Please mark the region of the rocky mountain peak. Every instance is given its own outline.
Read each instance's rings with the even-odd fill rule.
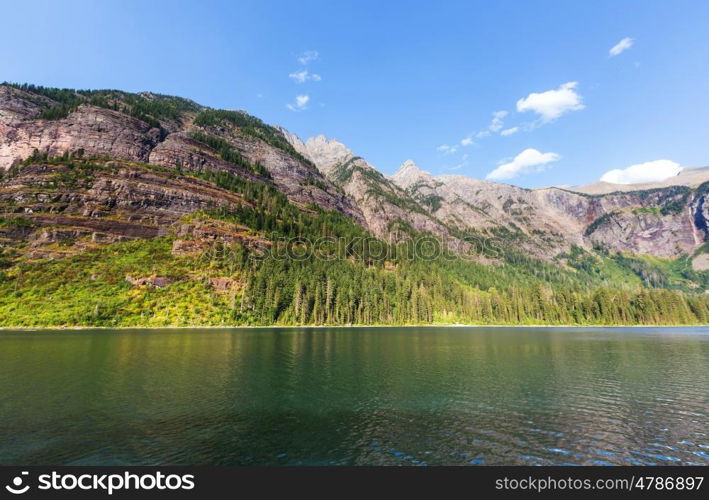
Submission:
[[[323,174],[327,175],[336,167],[355,156],[346,146],[336,139],[329,139],[323,134],[310,138],[304,141],[296,135],[281,127],[278,127],[279,130],[292,146],[302,155],[314,163]]]
[[[315,137],[311,137],[304,143],[309,157],[322,172],[327,175],[336,167],[354,156],[353,152],[342,143],[336,139],[329,139],[322,134]]]
[[[419,182],[427,182],[433,178],[429,172],[420,169],[413,160],[408,159],[403,163],[392,177],[393,181],[399,186],[405,189]]]
[[[297,134],[295,134],[280,126],[274,127],[278,130],[297,152],[301,154],[307,158],[309,158],[306,146],[305,144]]]

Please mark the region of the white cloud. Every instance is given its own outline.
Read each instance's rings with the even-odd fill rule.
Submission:
[[[485,137],[497,132],[501,130],[504,126],[503,119],[508,115],[508,111],[503,110],[492,112],[492,119],[490,123],[487,128],[477,133],[477,137]]]
[[[493,118],[491,123],[487,129],[491,132],[497,132],[502,129],[504,125],[503,120],[508,114],[508,112],[503,110],[501,111],[495,111],[493,114]]]
[[[551,152],[547,153],[542,153],[535,149],[528,148],[517,155],[512,161],[501,164],[487,175],[485,179],[494,180],[503,180],[510,179],[522,174],[534,172],[540,172],[546,169],[548,164],[560,160],[560,155]]]
[[[556,119],[568,112],[584,109],[582,102],[582,97],[574,90],[578,82],[566,82],[557,89],[539,93],[531,93],[526,97],[518,100],[516,105],[517,111],[521,112],[532,111],[538,113],[541,117],[542,122],[546,123]]]
[[[297,57],[298,62],[301,64],[305,65],[312,61],[317,60],[319,56],[318,52],[313,50],[309,50],[304,52]]]
[[[444,144],[436,148],[439,152],[442,152],[446,154],[451,154],[456,152],[457,151],[457,147],[448,145],[449,144]]]
[[[310,99],[309,95],[297,95],[294,105],[290,103],[285,106],[292,111],[302,111],[307,109],[307,105]]]
[[[628,37],[626,37],[621,40],[609,50],[609,54],[611,57],[616,56],[620,54],[633,46],[634,40]]]
[[[508,129],[502,130],[500,133],[500,135],[504,136],[508,136],[516,133],[519,131],[519,127],[515,126]]]
[[[492,113],[492,119],[489,125],[484,129],[476,133],[472,133],[461,140],[460,143],[463,146],[468,146],[474,144],[473,136],[478,139],[486,137],[498,132],[504,127],[504,118],[509,114],[508,111],[500,110]]]
[[[600,180],[604,182],[619,184],[629,184],[655,182],[662,181],[670,177],[677,175],[682,169],[678,163],[670,160],[657,160],[653,161],[632,165],[624,169],[615,169],[604,173]]]
[[[311,73],[306,69],[302,69],[304,70],[297,71],[289,74],[288,77],[292,79],[297,83],[304,83],[307,81],[321,81],[321,77],[319,74]]]

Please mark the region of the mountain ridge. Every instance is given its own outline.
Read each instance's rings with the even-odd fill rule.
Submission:
[[[51,156],[78,149],[88,153],[193,171],[206,169],[225,170],[255,181],[272,184],[293,202],[303,205],[311,203],[343,214],[385,240],[394,241],[409,237],[405,232],[429,233],[464,251],[469,247],[463,235],[475,231],[494,239],[501,230],[515,235],[517,245],[539,258],[551,260],[577,246],[589,251],[601,244],[612,250],[667,257],[691,254],[702,246],[706,236],[706,209],[702,194],[694,196],[679,187],[697,188],[709,174],[709,169],[686,170],[662,183],[636,187],[663,192],[643,199],[640,188],[612,185],[570,188],[551,187],[532,190],[453,174],[434,176],[407,159],[393,176],[386,176],[339,141],[322,135],[303,140],[281,127],[271,127],[241,111],[212,110],[189,100],[150,93],[132,95],[116,91],[86,91],[82,94],[64,90],[4,85],[0,87],[0,168],[6,168],[40,150]],[[683,202],[685,211],[664,207]],[[64,114],[46,120],[51,112]]]
[[[623,191],[614,189],[601,198],[588,198],[596,195],[569,188],[552,187],[529,189],[452,174],[434,176],[418,167],[412,160],[406,160],[390,179],[445,223],[462,230],[499,227],[503,222],[512,227],[523,227],[522,232],[528,235],[538,232],[547,234],[546,248],[523,241],[524,248],[542,258],[552,258],[576,245],[589,249],[598,244],[604,244],[614,251],[626,251],[671,257],[694,251],[702,245],[706,235],[697,237],[696,219],[705,219],[703,202],[697,200],[694,207],[688,207],[688,216],[655,213],[642,198],[644,191],[692,185],[696,188],[709,179],[709,169],[686,170],[676,178],[652,185],[627,186]],[[587,231],[595,221],[604,217],[608,220],[615,219],[619,227],[599,224],[593,231]],[[676,196],[668,195],[672,199],[686,195],[683,191]],[[524,211],[541,216],[530,218]]]
[[[571,186],[566,189],[586,194],[607,194],[620,191],[634,191],[660,188],[679,185],[681,186],[696,187],[709,180],[709,167],[689,167],[683,169],[675,176],[670,177],[662,181],[650,183],[624,184],[615,184],[602,181],[576,186]]]
[[[244,324],[387,324],[444,322],[503,323],[690,323],[709,319],[707,256],[708,184],[596,195],[555,188],[532,190],[455,175],[434,176],[407,160],[393,176],[386,176],[339,141],[320,136],[304,141],[282,128],[271,126],[243,111],[217,110],[180,98],[150,93],[132,94],[116,90],[84,91],[0,84],[0,304],[0,326],[39,325]],[[435,249],[435,257],[422,252],[423,244]],[[339,259],[324,258],[333,250]]]

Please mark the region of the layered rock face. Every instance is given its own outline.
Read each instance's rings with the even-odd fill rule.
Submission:
[[[150,151],[147,163],[173,168],[178,167],[182,170],[189,172],[197,172],[205,170],[222,170],[231,172],[252,180],[266,180],[253,173],[221,159],[216,152],[204,144],[190,137],[188,133],[179,132],[170,134]]]
[[[16,163],[29,157],[36,151],[51,156],[81,152],[86,156],[118,159],[182,169],[188,171],[225,170],[251,180],[272,183],[295,203],[302,204],[316,203],[326,209],[337,211],[361,223],[364,219],[357,207],[339,190],[328,181],[315,166],[291,155],[256,136],[243,133],[240,128],[226,123],[211,127],[201,127],[191,124],[195,117],[204,108],[194,105],[194,109],[178,110],[166,116],[153,117],[149,120],[132,117],[137,113],[109,92],[103,101],[117,109],[92,105],[90,99],[77,94],[78,105],[69,110],[66,116],[58,119],[40,119],[42,111],[60,107],[61,103],[39,94],[6,85],[0,85],[0,170],[6,170]],[[230,158],[225,160],[213,146],[196,139],[195,134],[209,135],[223,140],[249,164],[263,166],[269,175],[252,171]],[[160,102],[162,97],[149,94],[139,95],[139,103],[145,106]]]
[[[147,162],[151,151],[161,139],[161,131],[141,121],[117,112],[88,105],[82,105],[67,119],[53,121],[39,120],[0,120],[0,168],[8,168],[13,162],[30,157],[35,149],[50,155],[60,155],[66,151],[84,150],[86,154],[142,162]]]
[[[241,135],[233,144],[239,153],[252,164],[261,164],[269,171],[277,188],[288,196],[290,200],[303,205],[314,203],[324,208],[337,211],[351,218],[360,224],[364,224],[364,216],[357,205],[323,175],[314,164],[304,162],[285,151],[272,147],[260,140]]]
[[[115,160],[92,162],[81,167],[40,163],[27,166],[16,175],[0,184],[0,205],[15,211],[3,213],[6,223],[0,227],[0,239],[10,243],[25,241],[30,245],[30,257],[54,256],[81,250],[95,243],[101,244],[138,238],[152,238],[163,235],[184,224],[182,217],[199,211],[246,204],[242,197],[229,191],[215,187],[212,183],[191,177],[173,176],[166,172]],[[52,244],[64,242],[79,243],[75,248],[62,248]]]
[[[18,120],[34,118],[40,114],[43,109],[53,104],[53,101],[43,96],[26,92],[8,85],[0,85],[0,122],[8,122],[14,120]]]

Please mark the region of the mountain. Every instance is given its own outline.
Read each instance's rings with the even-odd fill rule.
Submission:
[[[705,170],[685,171],[672,181],[639,189],[561,188],[527,189],[454,175],[432,176],[409,159],[389,178],[340,142],[321,135],[304,141],[282,128],[269,125],[243,111],[212,109],[182,98],[149,93],[134,94],[115,90],[86,91],[5,84],[0,85],[0,326],[296,324],[419,324],[423,323],[580,324],[694,324],[709,321],[709,262]]]
[[[599,247],[616,252],[627,252],[665,257],[677,257],[695,252],[704,244],[707,212],[704,206],[704,187],[670,186],[623,192],[613,192],[606,195],[589,195],[559,188],[527,189],[453,175],[431,176],[406,162],[392,178],[396,182],[440,220],[459,230],[483,230],[494,236],[502,230],[515,235],[516,244],[540,258],[552,259],[576,246],[589,250]]]
[[[340,187],[357,206],[364,215],[365,227],[375,235],[390,242],[398,241],[411,232],[421,232],[430,233],[447,241],[453,246],[459,241],[446,227],[393,181],[382,174],[364,159],[354,154],[337,140],[328,140],[322,135],[308,140],[304,142],[291,134],[285,135],[295,149],[314,164],[334,184]]]
[[[703,167],[701,168],[686,168],[680,171],[677,175],[660,182],[637,184],[615,184],[601,181],[584,185],[569,187],[570,190],[581,193],[598,195],[616,192],[656,189],[671,186],[685,186],[695,188],[704,183],[709,181],[709,167]]]
[[[610,251],[668,257],[676,257],[693,253],[703,245],[706,237],[706,212],[703,193],[697,189],[704,182],[709,181],[709,169],[685,171],[672,182],[638,186],[634,189],[611,189],[603,197],[578,189],[547,188],[531,190],[454,175],[433,176],[417,167],[412,160],[406,161],[390,179],[379,176],[375,169],[337,140],[328,140],[322,135],[304,142],[288,133],[289,140],[296,150],[312,161],[328,179],[341,186],[364,213],[368,229],[381,237],[392,237],[388,229],[394,220],[404,221],[415,230],[430,232],[447,240],[458,248],[471,248],[458,242],[471,242],[471,232],[479,233],[481,239],[496,239],[500,245],[514,239],[514,245],[539,258],[551,260],[577,246],[586,250],[601,246]],[[351,170],[356,171],[352,177],[347,176]]]
[[[218,111],[205,108],[185,99],[147,93],[138,95],[115,91],[77,93],[72,91],[3,85],[0,92],[0,169],[7,169],[17,161],[30,157],[35,150],[51,156],[80,151],[87,155],[144,163],[173,168],[179,166],[183,171],[220,170],[274,185],[292,201],[299,204],[316,203],[324,208],[334,210],[361,221],[361,215],[348,199],[329,183],[314,165],[296,153],[278,130],[241,111]]]

